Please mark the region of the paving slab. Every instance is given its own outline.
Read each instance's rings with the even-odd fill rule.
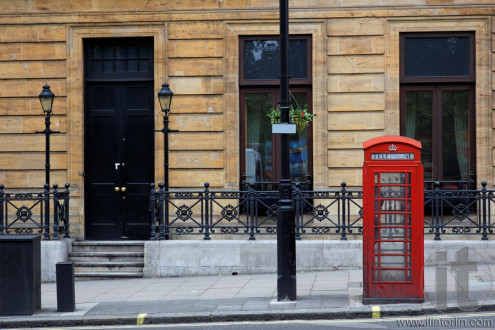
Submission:
[[[359,318],[370,318],[377,308],[381,316],[414,315],[422,315],[430,313],[482,310],[495,310],[495,280],[487,275],[470,276],[465,301],[458,301],[457,286],[450,284],[445,286],[447,292],[445,301],[438,303],[435,288],[435,269],[425,269],[425,302],[418,304],[385,304],[373,306],[362,304],[363,285],[362,280],[362,270],[346,270],[306,272],[297,275],[297,301],[277,302],[277,274],[252,275],[248,274],[211,276],[79,281],[75,282],[76,300],[76,310],[72,313],[57,313],[56,283],[42,283],[42,305],[41,311],[32,315],[20,316],[0,316],[0,328],[16,328],[97,325],[126,325],[188,322],[236,321]]]

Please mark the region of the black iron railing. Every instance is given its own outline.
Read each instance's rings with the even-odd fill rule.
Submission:
[[[165,191],[161,183],[158,190],[152,188],[150,198],[152,212],[151,240],[168,238],[175,235],[202,235],[205,240],[209,240],[211,235],[220,234],[236,236],[243,235],[254,241],[255,237],[276,235],[279,191],[275,190],[254,190],[253,186],[247,186],[247,190],[233,191],[211,191],[207,182],[203,191]],[[300,190],[300,186],[296,184],[294,190],[294,199],[296,223],[296,236],[299,240],[304,235],[340,235],[342,239],[346,239],[347,235],[359,235],[362,230],[360,198],[362,193],[355,191],[347,191],[344,182],[340,190],[330,191],[310,191]]]
[[[165,191],[162,184],[156,191],[153,186],[150,195],[152,213],[151,240],[166,239],[179,235],[203,236],[206,241],[213,235],[247,236],[251,240],[264,236],[276,235],[276,226],[278,206],[278,190],[257,190],[260,186],[246,185],[245,190],[233,191],[213,191],[206,182],[204,191]],[[425,187],[424,196],[425,213],[424,220],[425,235],[432,235],[436,241],[447,235],[479,235],[483,241],[494,233],[495,223],[492,219],[492,208],[495,208],[495,191],[486,189],[487,184],[483,181],[481,189],[441,189],[442,184],[437,182]],[[302,190],[307,186],[294,184],[293,202],[296,222],[296,239],[306,237],[339,236],[344,241],[350,235],[362,235],[362,191],[351,191],[346,188],[346,183],[342,183],[340,189],[322,191]]]
[[[440,240],[442,235],[480,235],[482,240],[487,240],[489,235],[493,234],[495,224],[492,220],[492,214],[491,210],[495,205],[494,195],[495,191],[486,189],[487,183],[482,181],[482,190],[466,189],[462,190],[454,189],[449,190],[445,189],[441,189],[441,183],[436,182],[431,189],[425,191],[424,199],[425,205],[425,234],[429,234],[433,235],[435,240]]]
[[[59,190],[57,184],[53,184],[53,188],[50,192],[49,187],[46,183],[43,192],[11,193],[4,192],[4,185],[0,184],[0,235],[19,234],[32,234],[37,233],[42,235],[44,240],[58,240],[60,235],[65,238],[70,237],[69,213],[70,185],[67,183],[64,190]]]

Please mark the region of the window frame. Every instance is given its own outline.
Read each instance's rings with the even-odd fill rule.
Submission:
[[[400,60],[400,83],[444,83],[453,82],[457,83],[464,82],[475,82],[476,76],[476,69],[475,60],[476,56],[475,45],[475,32],[464,31],[466,32],[403,32],[399,34]],[[440,38],[442,37],[446,38],[449,37],[468,37],[469,39],[470,57],[469,62],[469,75],[465,76],[435,76],[413,77],[409,77],[405,76],[405,39],[410,38]]]
[[[469,167],[472,173],[475,170],[476,158],[475,103],[475,87],[471,84],[422,84],[420,85],[413,85],[401,86],[400,95],[400,134],[405,137],[406,131],[406,99],[405,94],[410,91],[431,91],[433,95],[432,108],[433,108],[432,119],[432,161],[433,165],[432,176],[433,181],[441,181],[444,179],[443,174],[443,142],[435,143],[443,140],[443,130],[442,96],[442,92],[452,90],[468,90],[470,95],[469,106],[469,142],[470,152]]]
[[[244,42],[251,40],[279,40],[279,35],[250,35],[248,36],[239,36],[239,124],[239,163],[239,167],[242,183],[243,177],[246,173],[246,161],[245,150],[246,146],[245,103],[245,95],[255,93],[268,93],[272,94],[272,106],[275,108],[280,97],[280,79],[244,79]],[[312,35],[302,34],[300,35],[290,35],[288,40],[306,40],[306,62],[308,73],[307,79],[296,79],[290,78],[290,91],[293,93],[303,93],[307,94],[307,103],[309,112],[313,113],[312,104]],[[279,157],[280,135],[272,135],[272,157],[273,161],[272,165],[274,169],[272,180],[276,182],[280,180],[281,170],[280,164],[278,160]],[[313,177],[313,129],[311,123],[306,129],[307,139],[307,146],[308,168],[307,175]]]
[[[246,147],[246,125],[245,114],[246,116],[245,98],[246,94],[251,94],[264,93],[272,95],[272,106],[276,108],[276,100],[280,98],[279,88],[275,86],[263,88],[264,89],[251,87],[242,88],[240,91],[240,122],[239,131],[240,137],[239,141],[240,149],[240,171],[241,175],[246,174],[246,157],[245,153]],[[272,144],[272,168],[274,169],[271,183],[280,181],[281,175],[280,153],[281,147],[280,134],[272,134],[271,138]],[[307,140],[307,161],[308,175],[313,176],[313,132],[312,123],[306,128]],[[291,92],[299,94],[308,94],[308,110],[312,113],[311,87],[300,86],[292,88]]]
[[[244,61],[245,41],[256,40],[279,40],[278,35],[264,35],[260,36],[239,36],[239,85],[242,86],[280,85],[280,79],[246,79],[244,76],[244,71],[245,65]],[[306,63],[308,70],[308,75],[306,79],[297,78],[290,78],[290,85],[311,85],[312,79],[312,61],[311,57],[312,43],[312,39],[311,35],[289,35],[289,48],[291,40],[305,40],[307,44],[306,53]]]
[[[437,143],[437,141],[442,141],[443,128],[442,121],[442,99],[441,95],[444,90],[469,90],[470,99],[469,102],[469,139],[470,144],[469,163],[470,175],[476,171],[476,103],[475,99],[476,87],[476,63],[475,31],[456,31],[452,32],[399,32],[399,39],[400,94],[400,134],[405,136],[406,132],[406,102],[405,93],[408,91],[433,91],[432,136],[432,177],[434,181],[439,181],[444,180],[443,164],[443,142]],[[436,77],[405,77],[405,38],[433,38],[435,37],[468,37],[470,41],[469,46],[470,57],[469,62],[470,73],[468,76]]]

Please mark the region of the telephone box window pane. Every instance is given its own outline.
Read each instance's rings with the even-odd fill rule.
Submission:
[[[382,207],[382,211],[405,211],[404,202],[405,201],[395,200],[385,200],[383,203]]]
[[[405,268],[406,258],[404,255],[387,255],[381,257],[381,267],[384,268]]]
[[[404,240],[405,236],[405,232],[404,228],[383,228],[381,232],[382,238],[382,239],[391,240]]]
[[[405,174],[403,173],[382,173],[380,182],[383,184],[383,183],[394,184],[405,184]]]
[[[397,225],[404,225],[405,214],[391,214],[393,215],[382,214],[381,217],[381,224],[384,225],[392,226]]]
[[[279,40],[246,40],[244,43],[244,79],[251,80],[261,80],[259,79],[272,80],[279,79],[280,65],[280,47]],[[308,78],[307,54],[307,40],[289,40],[289,70],[292,79],[304,79]]]
[[[407,91],[405,95],[405,136],[406,136],[422,142],[421,157],[424,167],[424,176],[425,180],[433,180],[433,159],[432,155],[433,145],[433,91]]]
[[[381,242],[381,245],[382,249],[381,253],[385,253],[389,254],[396,253],[402,253],[403,249],[404,251],[405,243],[403,242]]]
[[[380,280],[383,281],[405,281],[405,278],[406,270],[382,270],[381,272],[381,276]]]
[[[443,174],[445,180],[469,180],[469,171],[470,139],[469,128],[470,124],[469,115],[469,91],[465,90],[446,90],[442,92],[442,115],[443,137]]]
[[[470,56],[470,37],[423,37],[407,38],[404,39],[405,45],[405,77],[457,77],[470,76],[470,65],[471,61]]]
[[[384,198],[405,198],[405,187],[395,186],[382,186],[381,191],[381,197]]]

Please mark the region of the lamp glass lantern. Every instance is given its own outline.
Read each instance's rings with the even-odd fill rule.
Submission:
[[[168,116],[170,113],[170,107],[173,95],[173,93],[169,88],[169,84],[165,83],[164,82],[161,89],[158,93],[158,97],[160,104],[161,109],[165,116]]]
[[[50,87],[50,86],[45,84],[42,91],[39,96],[40,101],[42,107],[45,114],[51,115],[52,113],[53,99],[54,101],[55,94],[51,92]]]

